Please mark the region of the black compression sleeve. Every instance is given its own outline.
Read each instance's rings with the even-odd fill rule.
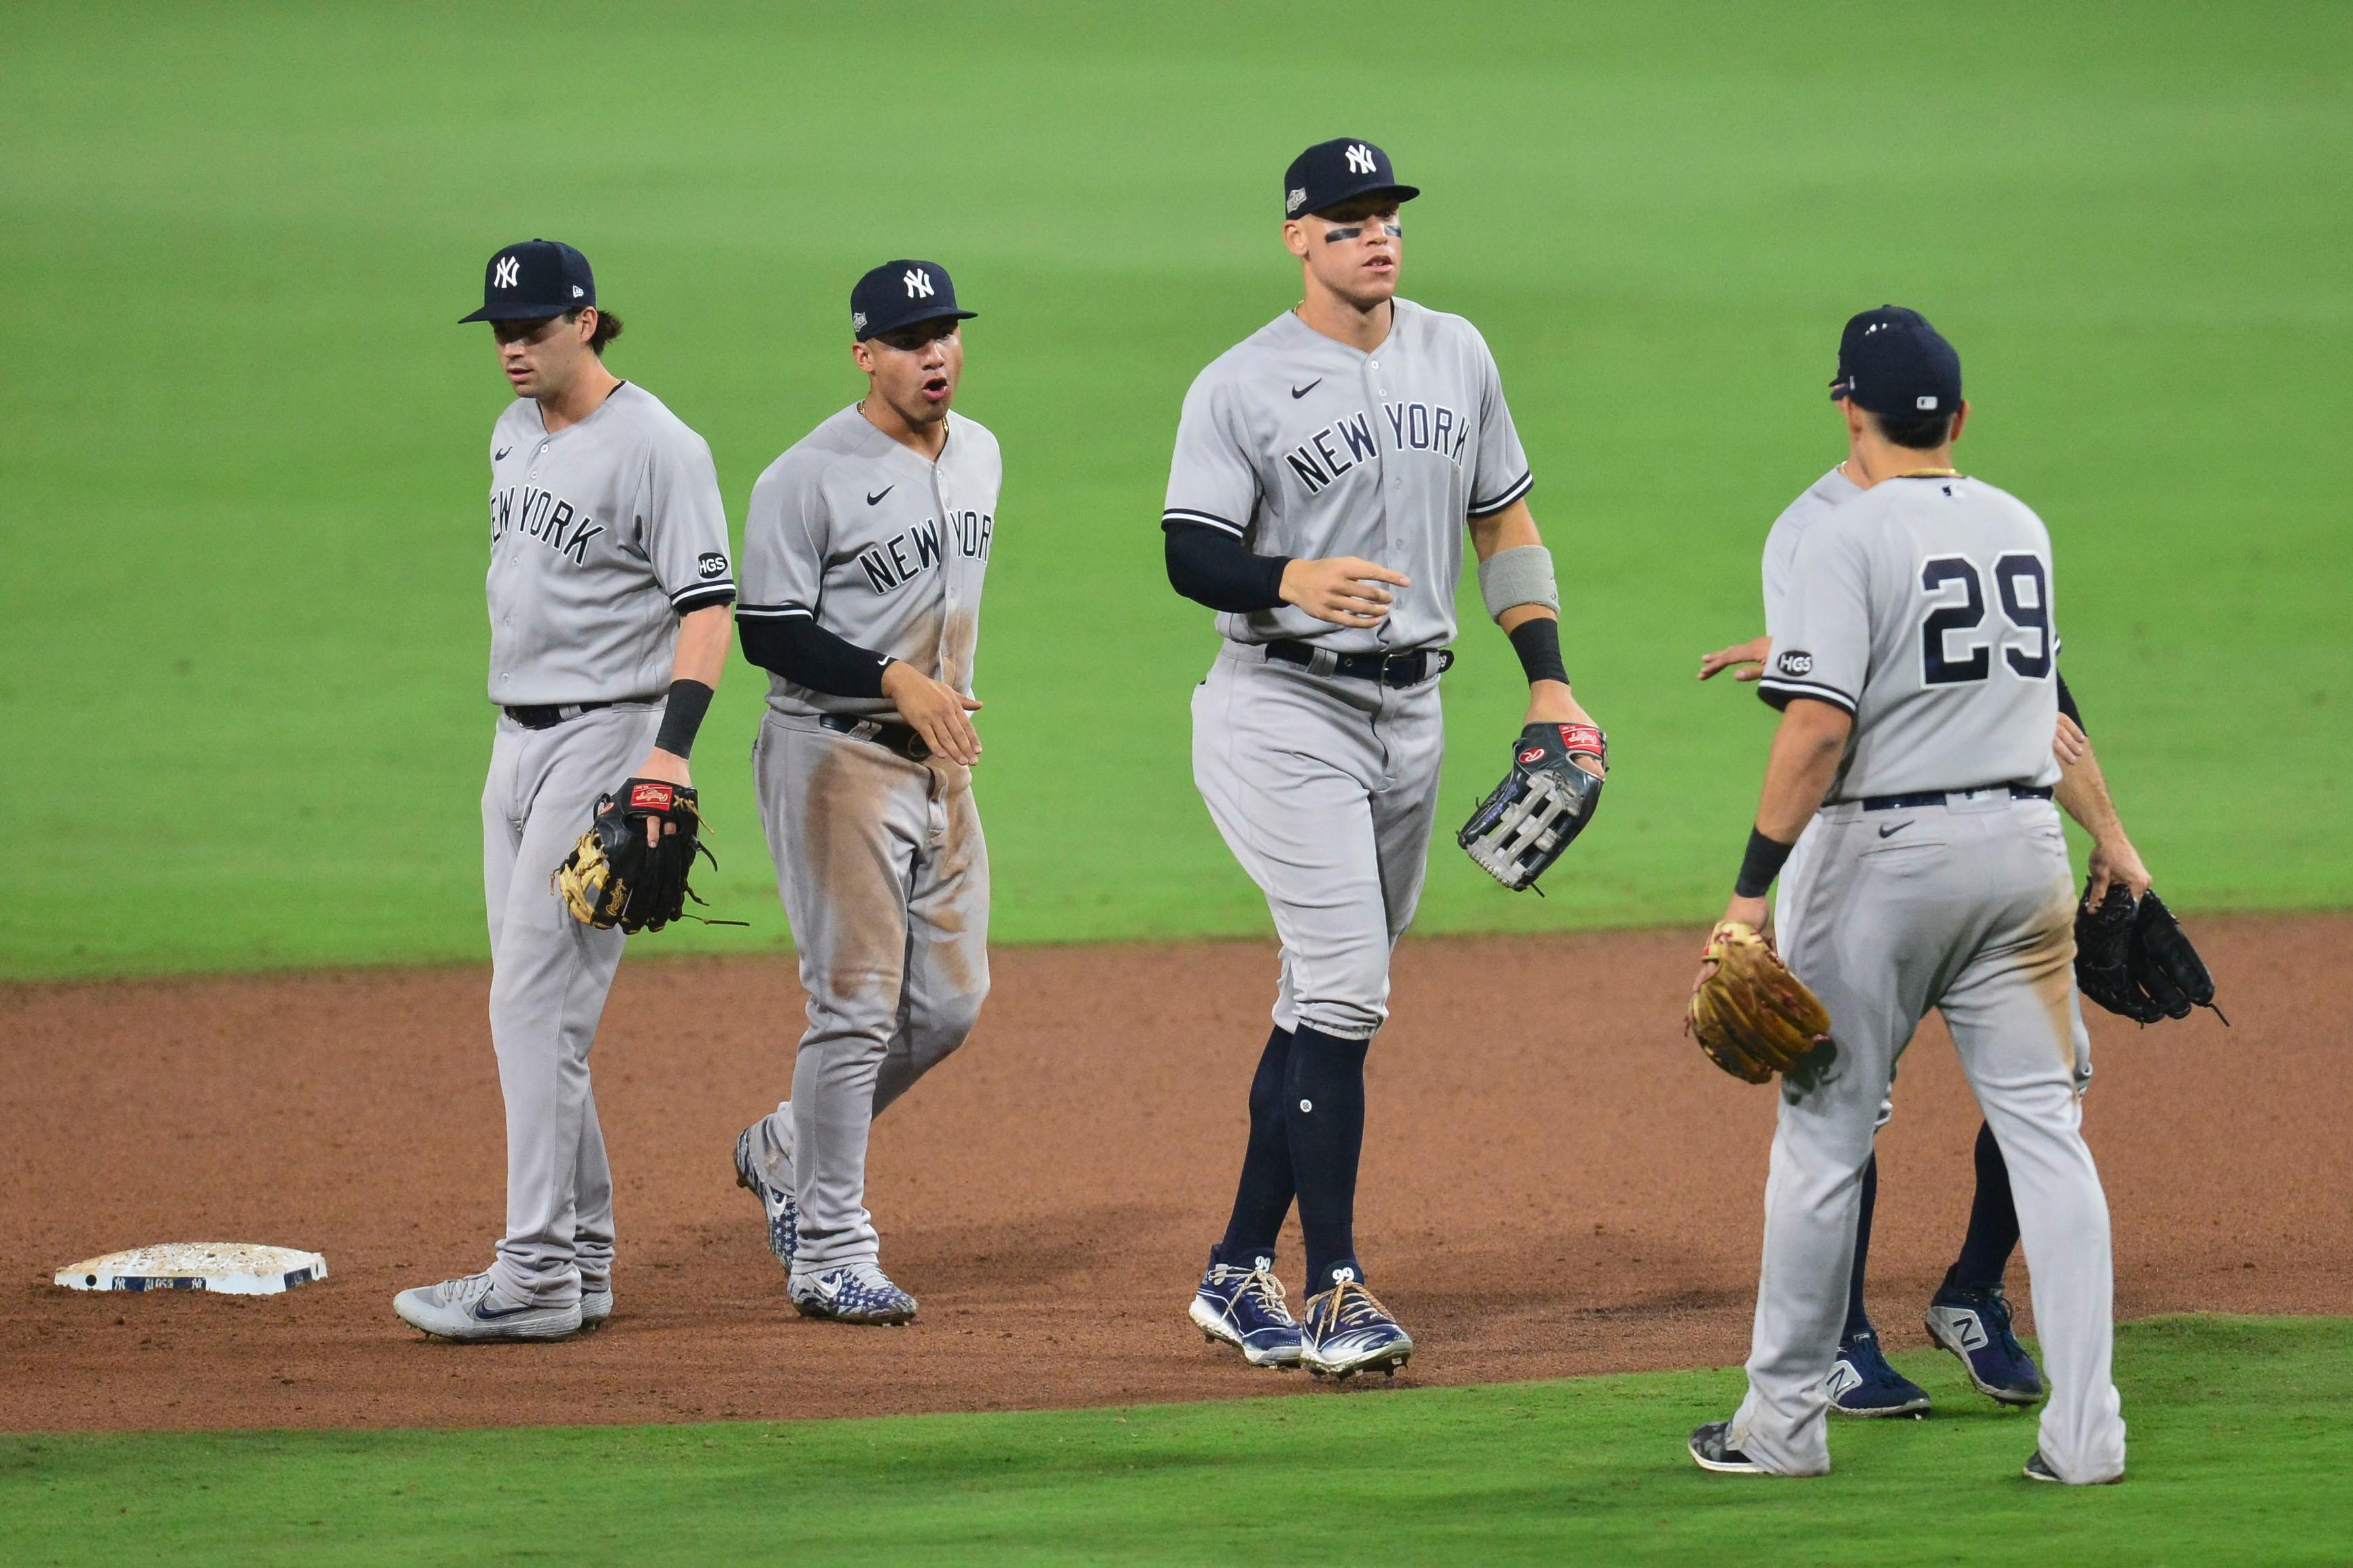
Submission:
[[[680,679],[672,682],[655,742],[656,747],[685,760],[689,758],[695,739],[714,694],[712,687],[697,680]]]
[[[1569,684],[1563,662],[1557,637],[1557,620],[1550,616],[1538,615],[1522,623],[1508,634],[1530,684],[1543,679]]]
[[[2063,674],[2057,676],[2057,698],[2059,710],[2088,735],[2080,710],[2077,707]]]
[[[804,615],[786,616],[739,616],[737,624],[746,660],[811,689],[840,697],[878,698],[882,695],[881,678],[889,658],[846,641]]]
[[[1291,558],[1253,554],[1240,540],[1222,531],[1204,525],[1171,521],[1164,524],[1166,570],[1172,586],[1183,595],[1214,610],[1246,614],[1281,606],[1281,581]]]
[[[1753,826],[1735,886],[1736,896],[1742,898],[1762,898],[1769,889],[1794,847],[1771,839]]]

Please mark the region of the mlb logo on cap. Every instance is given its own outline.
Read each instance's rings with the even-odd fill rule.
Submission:
[[[596,305],[593,275],[586,258],[577,249],[562,243],[538,238],[503,247],[486,267],[483,305],[459,321],[463,321],[542,320]]]
[[[1905,308],[1887,305],[1851,317],[1842,332],[1836,376],[1830,388],[1832,400],[1848,399],[1872,413],[1886,416],[1946,413],[1958,409],[1962,395],[1961,368],[1957,351],[1920,313]]]

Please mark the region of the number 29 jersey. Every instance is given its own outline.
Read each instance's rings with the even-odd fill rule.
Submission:
[[[2060,777],[2051,743],[2056,718],[2056,627],[2050,540],[2041,518],[2008,492],[1972,478],[1940,475],[1888,479],[1809,521],[1788,563],[1785,591],[1767,605],[1771,651],[1759,696],[1778,709],[1799,697],[1831,703],[1853,715],[1854,730],[1829,798],[1832,802],[2016,784],[2050,786]]]

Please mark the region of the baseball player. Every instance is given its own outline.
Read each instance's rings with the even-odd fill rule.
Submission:
[[[1862,1177],[1898,1057],[1930,1006],[1944,1012],[1968,1078],[2006,1159],[2034,1288],[2052,1389],[2028,1477],[2084,1485],[2122,1477],[2126,1434],[2111,1374],[2112,1257],[2105,1196],[2081,1131],[2079,1094],[2088,1050],[2073,975],[2074,901],[2064,839],[2054,807],[2057,634],[2050,539],[2039,517],[2010,495],[1951,468],[1951,441],[1965,416],[1958,355],[1917,313],[1888,307],[1855,317],[1845,329],[1835,390],[1850,432],[1849,477],[1863,492],[1808,522],[1793,544],[1783,595],[1767,614],[1771,657],[1759,693],[1782,710],[1757,820],[1725,920],[1762,928],[1768,888],[1780,876],[1779,935],[1790,968],[1828,1006],[1836,1041],[1830,1065],[1784,1084],[1767,1184],[1764,1258],[1746,1398],[1731,1420],[1699,1426],[1688,1447],[1710,1471],[1803,1475],[1827,1472],[1828,1382],[1845,1318]]]
[[[1412,916],[1426,868],[1443,742],[1438,677],[1449,666],[1466,524],[1486,606],[1513,641],[1531,682],[1529,721],[1574,726],[1600,747],[1561,666],[1553,569],[1525,500],[1533,482],[1489,348],[1469,321],[1398,299],[1402,204],[1415,196],[1377,145],[1345,137],[1306,149],[1284,178],[1282,239],[1301,268],[1304,298],[1202,372],[1184,399],[1163,519],[1168,576],[1178,592],[1217,611],[1224,646],[1193,698],[1195,780],[1225,841],[1267,897],[1282,948],[1272,1025],[1250,1091],[1250,1127],[1232,1214],[1189,1309],[1206,1337],[1237,1346],[1249,1363],[1340,1375],[1403,1365],[1414,1342],[1368,1288],[1352,1237],[1367,1047],[1388,1013],[1389,952]],[[1308,1300],[1295,1321],[1272,1268],[1277,1233],[1295,1196],[1305,1238]]]
[[[1989,1123],[1982,1123],[1973,1151],[1976,1184],[1968,1225],[1959,1253],[1925,1313],[1932,1340],[1958,1358],[1977,1390],[2005,1405],[2031,1405],[2045,1393],[2041,1373],[2016,1337],[2002,1280],[2020,1233],[2008,1171]],[[1862,1417],[1923,1415],[1933,1406],[1929,1394],[1889,1364],[1865,1305],[1864,1283],[1877,1188],[1875,1152],[1863,1166],[1847,1318],[1829,1381],[1830,1409],[1835,1414]],[[2088,903],[2096,905],[2112,881],[2124,883],[2137,899],[2149,889],[2150,877],[2121,823],[2064,676],[2053,667],[2059,716],[2053,748],[2063,768],[2055,800],[2092,837]],[[1763,550],[1763,588],[1768,620],[1781,613],[1797,542],[1813,522],[1866,491],[1841,460],[1777,517]],[[1769,657],[1769,638],[1762,637],[1703,656],[1697,679],[1704,681],[1729,668],[1736,681],[1755,681]],[[1882,1103],[1879,1126],[1892,1115],[1891,1100]],[[1810,823],[1799,842],[1818,830]]]
[[[985,426],[950,411],[963,367],[962,310],[947,272],[934,262],[901,259],[869,271],[851,291],[852,360],[870,381],[864,399],[831,416],[773,463],[755,484],[747,515],[742,637],[745,658],[770,672],[769,704],[753,754],[761,810],[809,1001],[788,1099],[741,1134],[733,1154],[738,1182],[763,1201],[770,1248],[787,1270],[789,1298],[804,1315],[857,1323],[905,1323],[918,1304],[880,1269],[878,1235],[863,1200],[871,1121],[969,1037],[987,990],[988,861],[969,775],[983,749],[971,721],[977,621],[1002,473],[997,441]]]
[[[395,1310],[420,1331],[457,1340],[546,1340],[600,1324],[613,1312],[614,1215],[611,1178],[589,1079],[588,1054],[626,938],[618,928],[598,930],[572,919],[551,883],[601,796],[632,777],[690,784],[690,752],[724,663],[734,589],[716,471],[707,445],[649,392],[612,375],[600,358],[622,322],[599,308],[588,261],[572,247],[537,238],[501,249],[487,266],[483,306],[463,320],[490,321],[514,401],[497,418],[491,439],[489,612],[491,634],[489,697],[500,710],[482,802],[485,889],[493,970],[489,1011],[507,1119],[507,1228],[489,1270],[398,1294]]]

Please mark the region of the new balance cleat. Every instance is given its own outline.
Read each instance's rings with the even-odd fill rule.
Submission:
[[[2009,1405],[2030,1405],[2042,1399],[2046,1390],[2041,1373],[2011,1330],[2011,1309],[1999,1285],[1990,1290],[1939,1289],[1926,1313],[1926,1327],[1934,1340],[1961,1361],[1975,1388],[1989,1397]]]
[[[1841,1344],[1826,1383],[1831,1412],[1855,1417],[1922,1416],[1931,1410],[1931,1400],[1926,1392],[1894,1370],[1883,1354],[1875,1331],[1865,1331]]]
[[[584,1322],[579,1303],[543,1307],[512,1300],[495,1286],[488,1270],[478,1274],[405,1290],[395,1297],[395,1311],[405,1322],[428,1335],[461,1342],[519,1342],[559,1340],[579,1332]]]
[[[1211,1261],[1190,1304],[1189,1317],[1209,1342],[1229,1344],[1239,1350],[1249,1365],[1289,1370],[1301,1364],[1303,1331],[1286,1306],[1284,1289],[1273,1273],[1271,1255],[1253,1256],[1248,1268]]]
[[[804,1316],[856,1324],[892,1325],[907,1323],[916,1316],[918,1302],[894,1284],[872,1262],[860,1262],[813,1274],[794,1277],[787,1290],[796,1309]]]
[[[1363,1372],[1382,1371],[1392,1376],[1407,1363],[1415,1347],[1410,1337],[1360,1280],[1343,1278],[1329,1289],[1309,1299],[1302,1325],[1301,1364],[1314,1376],[1345,1378]]]

